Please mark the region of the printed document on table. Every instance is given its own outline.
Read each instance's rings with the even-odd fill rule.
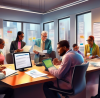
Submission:
[[[100,67],[100,62],[90,62],[91,65]]]
[[[11,70],[13,69],[5,68],[7,69],[2,70],[6,72],[6,77],[7,77],[17,72],[16,70]]]
[[[42,73],[35,69],[32,70],[27,72],[24,72],[34,78],[40,77],[48,75],[49,74]]]

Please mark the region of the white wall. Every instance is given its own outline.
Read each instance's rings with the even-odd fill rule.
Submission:
[[[57,23],[58,19],[65,17],[70,17],[70,48],[72,48],[72,46],[75,42],[76,44],[76,16],[77,14],[90,11],[93,12],[92,17],[92,22],[91,27],[93,23],[93,21],[96,21],[97,19],[96,20],[97,17],[100,18],[100,16],[97,15],[100,13],[100,9],[96,9],[99,8],[100,6],[100,0],[90,0],[86,2],[85,2],[81,4],[80,4],[67,8],[61,10],[46,14],[42,16],[41,31],[43,30],[43,26],[42,28],[43,23],[50,21],[54,21],[55,23],[55,28],[54,26],[55,30],[54,29],[56,37],[55,40],[55,49],[56,51],[57,44],[56,44],[58,41],[58,21]],[[100,22],[99,19],[97,20]],[[96,13],[95,11],[96,10]]]
[[[96,22],[100,22],[100,7],[98,8],[96,8],[91,10],[92,14],[92,35],[93,33],[93,23]]]
[[[30,22],[37,23],[41,23],[41,15],[39,14],[30,13],[18,11],[11,10],[5,9],[1,9],[0,7],[0,18],[4,20],[10,20],[19,21]]]

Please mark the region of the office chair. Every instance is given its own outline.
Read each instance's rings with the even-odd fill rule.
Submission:
[[[13,64],[13,54],[11,53],[7,53],[6,56],[6,60],[7,64]]]
[[[86,83],[85,74],[86,76],[86,71],[88,67],[89,63],[84,63],[80,65],[76,65],[74,68],[72,78],[72,89],[70,90],[66,90],[60,89],[56,88],[58,89],[54,88],[48,88],[55,91],[56,91],[61,94],[63,94],[61,95],[66,97],[64,98],[69,98],[69,95],[75,95],[79,93],[85,89]],[[59,83],[58,82],[58,87],[59,87]],[[59,79],[58,78],[58,80],[59,80]],[[65,82],[65,81],[64,80],[64,82]]]

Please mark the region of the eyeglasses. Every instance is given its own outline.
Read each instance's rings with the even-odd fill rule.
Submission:
[[[85,40],[89,42],[93,40]]]
[[[5,45],[4,42],[2,45],[6,46]]]
[[[25,36],[19,36],[23,38]]]
[[[45,38],[48,36],[45,36],[41,35]]]

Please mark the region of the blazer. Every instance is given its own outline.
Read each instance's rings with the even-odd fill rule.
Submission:
[[[10,47],[10,53],[14,53],[14,51],[18,49],[18,41],[16,40],[14,41],[12,41]],[[27,44],[25,42],[21,41],[21,48],[22,48]]]
[[[90,53],[90,47],[88,43],[86,46],[85,44],[84,55],[87,56],[87,53]],[[99,47],[100,46],[96,45],[94,51],[93,50],[92,55],[98,55],[99,57]]]
[[[52,51],[51,40],[50,39],[46,39],[45,44],[45,50],[47,50],[47,52],[49,55]],[[35,41],[35,45],[38,45],[36,46],[41,47],[41,39],[36,39]]]

